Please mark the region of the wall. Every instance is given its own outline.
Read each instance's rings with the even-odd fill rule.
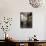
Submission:
[[[46,20],[45,19],[46,12],[45,14],[46,10],[46,9],[44,5],[42,6],[44,7],[36,8],[36,9],[30,6],[29,1],[27,0],[0,0],[0,18],[5,16],[8,17],[12,17],[13,18],[12,22],[13,20],[12,25],[10,31],[7,32],[9,33],[15,38],[18,40],[26,40],[30,38],[28,37],[32,37],[35,33],[37,35],[37,39],[42,40],[46,39],[45,38],[45,33],[46,35],[45,30],[46,30],[45,26],[46,28],[45,23]],[[21,11],[26,12],[32,12],[34,14],[32,15],[33,21],[32,19],[33,23],[33,27],[28,29],[29,28],[25,29],[26,28],[22,29],[20,27],[20,12],[23,12]],[[0,31],[0,35],[2,35],[2,32],[4,35],[3,31]],[[0,36],[0,39],[4,39],[4,37]]]

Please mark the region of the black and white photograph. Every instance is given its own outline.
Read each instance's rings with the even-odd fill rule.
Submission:
[[[32,12],[21,12],[20,15],[20,27],[23,28],[32,28]]]

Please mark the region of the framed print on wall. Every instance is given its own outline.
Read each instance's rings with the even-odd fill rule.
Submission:
[[[20,12],[20,27],[23,28],[32,28],[32,12]]]

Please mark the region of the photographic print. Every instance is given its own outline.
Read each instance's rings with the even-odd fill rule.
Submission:
[[[20,15],[20,27],[23,28],[32,28],[32,12],[21,12]]]

